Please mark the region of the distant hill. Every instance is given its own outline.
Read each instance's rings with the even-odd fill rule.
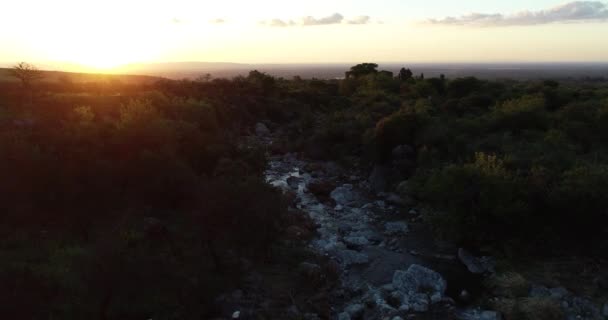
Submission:
[[[401,67],[409,68],[417,75],[423,74],[428,77],[438,77],[441,73],[450,78],[473,76],[485,79],[498,79],[505,78],[522,80],[527,79],[557,78],[558,79],[590,77],[595,78],[601,77],[608,78],[608,63],[380,63],[380,69],[388,70],[397,73]],[[161,76],[175,79],[186,78],[195,78],[209,73],[216,78],[229,78],[241,75],[245,75],[252,70],[258,70],[277,77],[291,78],[295,76],[306,78],[333,79],[344,77],[344,73],[355,63],[325,64],[249,64],[216,62],[167,62],[169,63],[130,64],[119,69],[120,73]]]
[[[75,82],[99,81],[99,79],[118,79],[124,82],[156,81],[160,77],[174,79],[180,79],[187,78],[192,79],[209,74],[214,78],[232,78],[238,76],[246,76],[252,69],[267,73],[273,76],[289,79],[295,76],[299,76],[303,78],[334,79],[343,79],[345,72],[356,63],[320,64],[250,64],[223,62],[163,62],[161,63],[141,63],[125,65],[114,70],[108,71],[109,74],[47,71],[46,81],[57,80],[62,77],[68,77]],[[512,79],[517,80],[540,79],[575,79],[588,78],[608,80],[608,63],[598,63],[379,63],[379,69],[391,71],[397,74],[402,67],[411,69],[416,76],[423,74],[427,77],[437,77],[442,74],[449,78],[473,76],[483,79]],[[17,81],[8,75],[8,69],[0,69],[0,81]],[[55,66],[56,69],[65,70],[79,69],[65,64]],[[53,70],[52,64],[39,64],[41,69]]]
[[[51,71],[42,71],[45,77],[40,81],[47,82],[55,82],[68,80],[74,83],[99,82],[100,81],[119,81],[128,84],[142,84],[151,83],[157,81],[162,78],[157,76],[143,75],[133,75],[111,74],[80,73],[73,72]],[[19,80],[13,77],[10,73],[10,68],[0,68],[0,82],[18,82]]]

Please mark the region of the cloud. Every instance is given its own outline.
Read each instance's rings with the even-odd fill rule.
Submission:
[[[309,16],[302,18],[302,25],[307,26],[322,25],[337,24],[341,23],[344,19],[342,15],[338,13],[334,13],[333,15],[317,19],[311,16]]]
[[[507,15],[499,13],[490,14],[478,13],[473,13],[457,17],[448,17],[441,19],[431,19],[426,22],[431,24],[442,25],[471,26],[489,27],[498,26],[525,26],[555,23],[582,22],[589,22],[608,21],[608,4],[598,1],[575,1],[544,10],[534,11],[522,11],[518,13]]]
[[[360,16],[353,19],[347,21],[348,24],[354,24],[358,25],[367,24],[370,22],[370,17],[368,16]]]
[[[209,23],[214,24],[222,24],[226,23],[226,20],[221,18],[216,18],[218,19],[213,19],[209,21]]]
[[[302,18],[297,21],[291,20],[274,19],[260,22],[261,26],[262,25],[273,27],[280,27],[303,26],[310,26],[329,25],[346,23],[347,24],[368,24],[371,20],[369,16],[361,16],[350,19],[347,20],[344,16],[338,13],[335,13],[331,15],[326,17],[316,18],[311,16],[307,16]]]

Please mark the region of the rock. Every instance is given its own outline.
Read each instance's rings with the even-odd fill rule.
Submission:
[[[364,237],[360,236],[350,236],[344,238],[344,241],[348,248],[349,247],[355,248],[359,249],[365,246],[369,245],[369,241]]]
[[[416,216],[420,214],[419,213],[416,209],[412,209],[408,211],[408,214]]]
[[[337,163],[332,161],[329,161],[324,163],[324,167],[323,168],[326,173],[327,174],[331,176],[341,176],[344,171],[343,167],[338,164]]]
[[[336,211],[341,211],[345,208],[341,205],[339,204],[335,206],[334,209]]]
[[[399,270],[394,272],[392,283],[395,289],[409,296],[411,296],[417,293],[423,293],[431,295],[438,293],[442,298],[445,293],[447,284],[440,274],[432,270],[416,264],[412,264],[407,271],[403,271]]]
[[[255,131],[256,135],[260,137],[267,136],[270,134],[270,131],[266,125],[262,123],[257,123],[255,126]]]
[[[311,313],[307,313],[303,315],[303,320],[321,320],[321,318],[317,315],[319,314]]]
[[[290,318],[292,318],[296,319],[301,318],[301,314],[299,310],[296,305],[291,305],[287,310],[287,314],[288,314]]]
[[[335,187],[334,184],[326,180],[315,180],[308,184],[307,189],[314,195],[318,197],[328,197],[332,191]]]
[[[349,184],[345,184],[339,187],[338,187],[331,192],[330,196],[337,204],[342,205],[347,205],[351,204],[357,200],[358,200],[359,196],[354,190],[353,192],[353,186]]]
[[[549,289],[551,299],[560,300],[569,295],[570,295],[570,292],[566,289],[563,287],[556,287],[558,288],[553,288]]]
[[[303,180],[302,178],[294,176],[289,176],[286,181],[288,185],[292,188],[296,189]]]
[[[353,319],[358,319],[362,317],[365,310],[365,307],[361,304],[353,304],[348,306],[347,306],[344,311]]]
[[[499,312],[491,311],[484,310],[484,311],[477,309],[467,309],[459,311],[455,314],[456,319],[463,320],[501,320],[502,318]]]
[[[349,314],[345,312],[338,314],[338,320],[351,320],[351,318]]]
[[[486,257],[478,258],[474,256],[469,252],[462,248],[458,248],[458,257],[461,262],[465,265],[470,272],[476,274],[491,273],[495,273],[495,263],[491,257]]]
[[[408,233],[409,229],[407,223],[398,221],[399,222],[387,222],[385,225],[385,233],[388,235],[395,235],[400,236],[405,235]]]
[[[386,197],[386,201],[390,204],[392,204],[398,206],[403,207],[407,206],[410,202],[409,199],[403,197],[393,193],[389,193]]]
[[[432,304],[434,304],[439,303],[442,299],[443,298],[441,294],[438,291],[430,296],[430,300]]]
[[[369,258],[366,254],[360,253],[356,251],[350,250],[343,250],[338,252],[338,256],[345,267],[352,265],[365,264],[369,263]]]
[[[411,303],[411,309],[416,312],[427,312],[429,309],[429,302],[427,297],[423,294],[417,294],[410,297],[410,301],[414,300]]]
[[[233,313],[231,317],[233,319],[239,319],[240,317],[240,311],[237,311],[233,312]]]
[[[392,320],[403,320],[403,318],[399,316],[396,316],[391,319]]]
[[[373,191],[377,192],[381,192],[386,190],[388,186],[389,179],[390,173],[390,168],[385,166],[375,165],[370,175],[368,180]]]
[[[407,180],[406,180],[399,183],[396,188],[396,192],[402,195],[408,195],[411,193],[411,189]]]

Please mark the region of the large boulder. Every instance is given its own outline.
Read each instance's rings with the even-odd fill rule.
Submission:
[[[410,296],[421,293],[428,294],[429,297],[434,297],[437,293],[441,297],[443,297],[446,290],[447,284],[440,274],[430,269],[416,264],[412,264],[407,271],[403,271],[399,270],[394,273],[392,283],[395,289],[400,292]]]

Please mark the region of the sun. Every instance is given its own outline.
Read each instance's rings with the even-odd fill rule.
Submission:
[[[72,28],[66,28],[65,32],[59,32],[51,38],[38,41],[39,51],[48,60],[66,63],[83,72],[110,72],[126,64],[153,60],[161,52],[158,40],[154,38],[155,32],[136,32],[124,26],[114,25],[110,26],[101,24],[94,24],[82,29]]]

